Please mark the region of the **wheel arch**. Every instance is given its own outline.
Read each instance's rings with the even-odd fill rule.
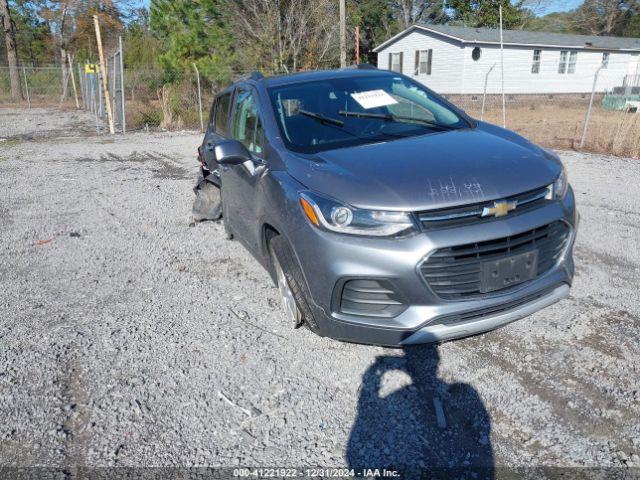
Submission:
[[[269,223],[264,222],[262,226],[261,231],[261,248],[264,258],[268,260],[267,265],[267,270],[270,276],[275,283],[276,281],[276,275],[271,258],[271,253],[269,249],[269,243],[271,239],[277,236],[281,235],[278,229]]]

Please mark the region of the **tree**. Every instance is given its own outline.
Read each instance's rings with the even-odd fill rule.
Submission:
[[[361,0],[349,4],[349,16],[349,24],[360,26],[360,39],[361,55],[364,63],[377,64],[377,54],[373,52],[373,48],[392,36],[399,30],[395,15],[395,11],[389,0]]]
[[[270,72],[286,72],[336,66],[338,58],[338,2],[334,0],[316,0],[311,2],[306,0],[226,0],[226,19],[233,28],[237,57],[245,69],[258,69]]]
[[[620,27],[620,35],[627,37],[640,37],[640,9],[638,9],[634,12],[629,12],[625,17]]]
[[[159,37],[153,35],[150,24],[149,11],[144,8],[139,8],[134,11],[131,19],[127,25],[124,34],[124,40],[126,47],[124,54],[124,62],[130,68],[155,68],[159,66],[159,58],[164,51],[163,43]]]
[[[62,69],[62,81],[66,83],[67,73],[67,54],[71,52],[78,53],[76,58],[88,60],[94,59],[96,55],[95,44],[95,33],[92,16],[97,15],[100,22],[105,49],[109,50],[113,48],[117,41],[117,36],[123,29],[123,12],[134,0],[33,0],[39,15],[47,22],[55,45],[59,52],[59,56]]]
[[[62,82],[64,83],[67,77],[67,50],[73,23],[74,11],[78,0],[36,0],[38,7],[38,14],[47,21],[58,50],[61,66]]]
[[[526,29],[535,31],[539,31],[557,33],[574,33],[572,22],[572,12],[555,12],[542,16],[535,16],[527,20]]]
[[[92,16],[97,15],[100,26],[103,45],[106,52],[114,51],[117,47],[118,37],[123,34],[126,2],[117,2],[113,0],[84,0],[76,4],[73,14],[73,26],[69,34],[67,48],[74,52],[77,59],[91,60],[96,58],[97,53],[96,46],[95,27]]]
[[[437,0],[432,1],[428,0],[393,0],[392,5],[399,20],[401,29],[405,29],[419,22],[436,23],[443,21],[446,17],[443,1]]]
[[[0,15],[2,18],[3,29],[5,37],[6,51],[9,70],[11,94],[13,99],[18,100],[22,99],[22,93],[20,85],[18,62],[18,55],[14,27],[9,8],[8,0],[0,0]]]
[[[14,0],[10,2],[10,10],[11,18],[14,28],[16,45],[18,46],[18,63],[36,66],[40,64],[46,64],[51,63],[52,41],[48,26],[45,21],[38,16],[32,4],[29,0]],[[6,59],[6,49],[4,32],[0,36],[0,58]]]
[[[225,82],[231,79],[235,53],[231,47],[233,40],[229,25],[223,21],[223,0],[151,0],[150,9],[150,24],[152,33],[164,43],[164,53],[160,54],[159,61],[165,71],[165,82],[171,82],[180,78],[188,71],[192,71],[192,63],[196,63],[201,74]]]
[[[573,28],[579,33],[595,35],[615,35],[619,33],[624,22],[626,16],[631,12],[637,11],[640,4],[638,0],[585,0],[584,4],[578,8],[573,16],[572,21]]]
[[[514,29],[521,28],[528,13],[524,9],[524,0],[518,0],[514,2],[507,0],[448,0],[447,7],[450,12],[452,23],[466,25],[464,26],[498,28],[499,26],[499,7],[502,6],[503,14],[503,27],[506,29]]]

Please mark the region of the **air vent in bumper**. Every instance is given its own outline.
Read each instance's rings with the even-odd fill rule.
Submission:
[[[538,265],[537,276],[542,275],[550,270],[557,262],[563,253],[570,238],[570,227],[563,221],[562,220],[514,235],[487,241],[466,244],[437,250],[421,265],[420,270],[424,278],[435,294],[444,299],[455,300],[462,300],[481,295],[481,263],[485,261],[492,261],[536,249],[538,250]]]
[[[406,303],[390,282],[386,280],[360,279],[347,280],[343,285],[340,297],[340,312],[349,315],[355,315],[392,318],[396,316],[407,308]]]

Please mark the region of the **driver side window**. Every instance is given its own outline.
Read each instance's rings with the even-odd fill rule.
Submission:
[[[262,156],[264,147],[264,131],[260,119],[254,95],[250,90],[243,89],[239,89],[234,99],[235,106],[232,121],[231,135],[233,139],[237,140],[244,144],[249,151],[257,156]]]

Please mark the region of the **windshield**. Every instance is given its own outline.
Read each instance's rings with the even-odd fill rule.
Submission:
[[[307,153],[314,153],[325,150],[463,128],[468,128],[469,124],[433,93],[413,82],[398,76],[382,75],[350,78],[338,78],[286,85],[269,89],[271,99],[285,144],[292,150]]]

